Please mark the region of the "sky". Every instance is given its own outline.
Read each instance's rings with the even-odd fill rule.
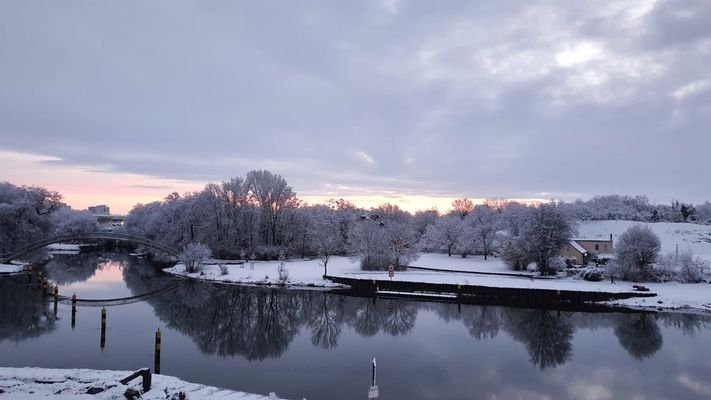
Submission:
[[[314,203],[330,198],[346,198],[366,207],[389,201],[411,210],[435,206],[445,210],[454,198],[585,199],[600,194],[645,194],[654,202],[711,200],[705,177],[711,175],[708,157],[711,139],[711,1],[668,0],[439,2],[398,0],[259,2],[211,1],[6,1],[0,2],[0,180],[19,185],[38,185],[59,191],[74,208],[107,203],[116,212],[126,212],[136,203],[162,199],[168,193],[200,190],[207,182],[217,182],[261,168],[283,175],[301,198]]]

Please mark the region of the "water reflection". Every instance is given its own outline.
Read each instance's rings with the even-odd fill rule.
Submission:
[[[418,322],[418,313],[425,312],[448,324],[461,324],[474,341],[491,340],[505,334],[523,346],[532,365],[541,370],[562,366],[572,359],[574,338],[578,330],[604,328],[614,333],[620,346],[635,360],[651,359],[663,346],[662,327],[679,331],[684,335],[692,336],[710,327],[709,317],[687,314],[663,313],[584,313],[521,309],[492,306],[480,306],[355,297],[334,293],[218,285],[178,279],[176,290],[146,300],[158,318],[168,326],[184,334],[194,342],[203,354],[214,354],[225,358],[239,356],[249,360],[263,360],[281,357],[301,332],[308,334],[312,345],[317,348],[335,350],[344,332],[351,331],[364,338],[380,335],[393,336],[410,335]],[[83,282],[103,268],[119,270],[119,279],[131,295],[140,295],[175,285],[176,281],[142,260],[129,259],[122,255],[111,256],[111,262],[90,255],[59,258],[46,266],[46,273],[54,280],[63,284]],[[53,331],[55,322],[49,301],[43,301],[39,292],[26,288],[26,277],[0,278],[0,340],[9,339],[19,341]]]
[[[94,253],[83,254],[83,252],[75,255],[66,255],[56,256],[49,262],[43,266],[43,271],[47,274],[48,278],[60,285],[70,285],[76,283],[87,281],[95,275],[97,270],[103,268],[102,259],[98,254]]]
[[[55,330],[55,316],[50,310],[50,303],[44,300],[41,291],[27,286],[27,276],[21,275],[12,277],[0,278],[0,341],[7,340],[20,341],[40,336]]]
[[[623,318],[618,318],[614,332],[618,339],[621,346],[627,351],[629,355],[638,360],[652,357],[655,353],[661,349],[663,342],[661,331],[653,315],[649,314],[638,314],[636,315],[628,315]]]
[[[639,360],[653,356],[662,346],[663,342],[658,320],[668,327],[677,328],[685,335],[691,335],[708,326],[708,318],[686,314],[651,314],[647,313],[597,314],[521,309],[491,306],[459,306],[455,304],[418,302],[395,299],[373,299],[347,296],[323,292],[216,285],[182,280],[178,289],[173,295],[153,298],[148,300],[160,318],[170,326],[191,337],[203,352],[227,357],[239,355],[251,360],[281,357],[301,329],[310,330],[311,344],[322,349],[335,349],[344,329],[351,329],[364,338],[381,334],[394,336],[407,335],[415,327],[419,310],[432,310],[445,322],[460,321],[475,340],[493,339],[503,331],[526,348],[531,363],[542,370],[563,365],[572,357],[574,335],[577,329],[606,327],[614,330],[621,346],[634,358]],[[165,277],[144,278],[128,269],[126,277],[129,288],[137,294],[148,292],[165,285]]]

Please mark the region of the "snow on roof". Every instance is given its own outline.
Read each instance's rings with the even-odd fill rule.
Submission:
[[[573,248],[582,254],[588,253],[587,252],[587,250],[586,250],[579,244],[574,240],[572,240],[568,242]]]
[[[572,241],[582,241],[601,242],[610,242],[610,239],[608,238],[573,238]]]

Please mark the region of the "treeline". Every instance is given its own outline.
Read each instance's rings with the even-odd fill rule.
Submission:
[[[515,269],[525,268],[530,262],[535,262],[542,273],[554,273],[561,262],[553,258],[574,233],[574,223],[561,206],[554,203],[532,206],[511,202],[494,202],[478,205],[467,199],[457,199],[449,213],[441,216],[437,210],[420,211],[413,215],[389,203],[366,210],[344,200],[333,200],[321,205],[309,205],[301,201],[282,176],[266,171],[251,171],[244,177],[235,177],[220,183],[209,183],[202,191],[180,195],[173,193],[161,201],[136,206],[126,218],[126,229],[131,233],[166,242],[180,249],[195,242],[207,246],[215,257],[224,258],[275,259],[281,257],[319,257],[325,270],[332,255],[349,255],[358,258],[365,269],[403,266],[413,261],[421,250],[445,252],[464,256],[481,253],[485,258],[499,253]]]
[[[72,210],[69,206],[62,202],[62,197],[58,192],[35,186],[17,186],[7,182],[0,182],[0,254],[5,254],[17,249],[28,243],[53,235],[96,231],[98,227],[95,217],[88,212]]]
[[[570,216],[580,220],[625,220],[645,222],[693,222],[705,224],[711,224],[711,202],[707,201],[701,204],[683,203],[676,200],[666,204],[651,204],[646,196],[606,195],[602,196],[596,196],[587,201],[579,200],[569,203],[560,204]]]

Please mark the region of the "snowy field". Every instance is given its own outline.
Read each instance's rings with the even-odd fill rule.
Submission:
[[[121,385],[118,381],[132,374],[135,371],[118,371],[75,369],[10,368],[0,367],[0,399],[38,399],[42,398],[63,399],[125,399],[124,393],[128,387],[135,389],[141,389],[141,378],[132,381],[130,386]],[[178,398],[178,393],[184,392],[190,400],[212,399],[227,400],[271,400],[279,398],[234,391],[185,382],[174,377],[153,374],[151,390],[142,395],[141,399],[150,400]],[[101,388],[106,390],[95,395],[86,394],[90,388]]]
[[[607,239],[611,233],[615,244],[621,235],[630,227],[637,224],[645,225],[652,229],[661,240],[661,255],[675,252],[678,243],[679,251],[691,250],[694,256],[711,262],[711,226],[686,223],[671,223],[667,222],[649,223],[629,221],[583,221],[578,227],[578,238]]]

